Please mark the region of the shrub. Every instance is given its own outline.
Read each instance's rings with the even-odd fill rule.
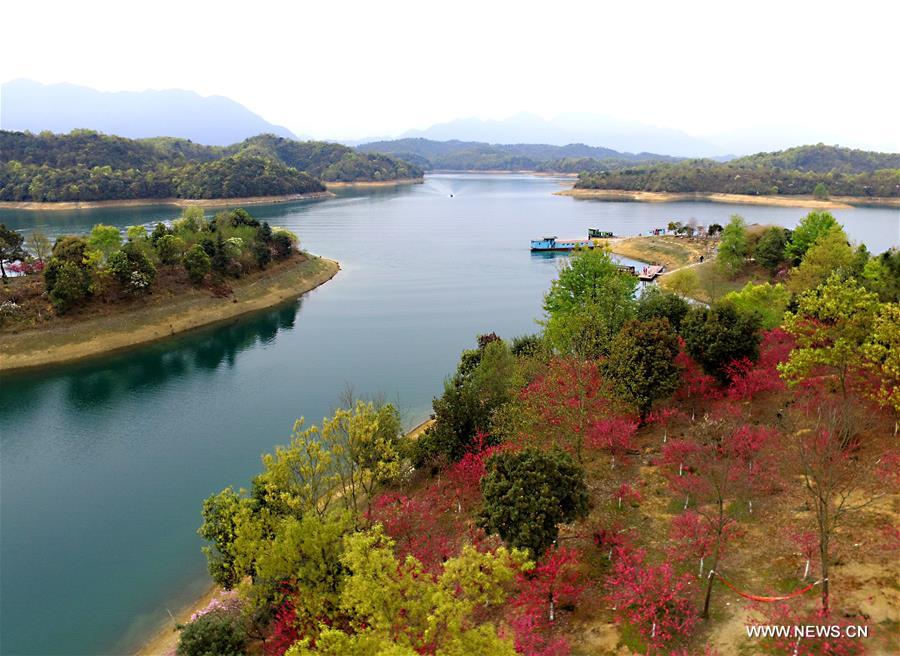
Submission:
[[[91,277],[88,269],[71,261],[54,259],[48,264],[45,274],[45,280],[51,301],[58,313],[63,314],[73,307],[76,303],[84,298],[89,294]]]
[[[182,627],[178,646],[176,652],[177,656],[243,656],[247,642],[247,635],[245,629],[239,624],[238,620],[229,614],[218,612],[210,612],[199,617],[189,624]]]
[[[187,272],[190,279],[194,284],[200,284],[211,270],[211,259],[202,245],[193,245],[186,253],[182,259],[182,263]]]
[[[66,236],[57,240],[52,249],[52,256],[57,259],[74,263],[81,266],[85,260],[85,254],[88,247],[87,241],[83,238],[71,236]]]
[[[759,351],[761,319],[757,313],[740,313],[731,303],[722,303],[711,308],[695,307],[690,310],[682,325],[682,334],[684,338],[687,353],[701,366],[706,373],[715,377],[722,385],[729,381],[728,367],[733,361],[746,358],[754,363],[758,358]]]
[[[176,264],[182,255],[185,247],[185,243],[182,239],[171,234],[163,234],[156,242],[156,249],[161,262],[165,264]]]
[[[268,244],[261,240],[258,240],[253,243],[253,255],[257,265],[262,269],[265,269],[267,265],[271,262],[272,258],[271,250]]]
[[[109,269],[126,291],[139,294],[145,292],[152,284],[156,277],[156,268],[141,248],[130,242],[124,245],[122,249],[114,253],[109,260]]]
[[[570,522],[588,513],[588,495],[583,471],[568,454],[558,451],[546,453],[535,449],[526,449],[519,452],[501,452],[488,459],[488,473],[482,480],[484,503],[479,520],[480,525],[489,532],[499,534],[510,546],[527,550],[535,557],[540,557],[557,540],[559,524]]]

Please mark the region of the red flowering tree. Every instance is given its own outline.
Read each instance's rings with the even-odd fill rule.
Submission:
[[[690,439],[669,441],[663,448],[661,462],[664,474],[673,490],[687,499],[694,500],[697,514],[705,521],[706,531],[698,534],[697,539],[709,540],[711,545],[710,570],[717,570],[729,537],[734,534],[734,521],[726,513],[727,504],[757,489],[768,480],[769,476],[762,465],[766,460],[758,456],[772,432],[766,429],[737,425],[737,418],[733,411],[726,411],[716,418],[707,416],[693,431]],[[702,616],[708,618],[714,577],[710,576],[707,583]]]
[[[865,625],[864,618],[860,617],[850,618],[829,616],[822,608],[810,609],[802,605],[802,600],[798,599],[790,603],[761,603],[752,605],[748,625],[788,627],[792,630],[789,635],[761,638],[760,643],[768,653],[783,654],[793,656],[855,656],[865,653],[865,640],[847,637],[844,633],[844,627]],[[813,627],[813,635],[799,637],[792,634],[794,627]],[[829,634],[824,630],[838,627],[838,631]],[[822,635],[815,635],[821,631]]]
[[[650,648],[660,650],[668,648],[690,636],[698,620],[695,607],[692,601],[692,577],[687,574],[678,575],[670,562],[652,565],[645,562],[645,553],[641,550],[632,550],[625,547],[617,547],[611,573],[607,578],[608,599],[613,605],[617,620],[626,622],[639,632]]]
[[[734,401],[751,399],[759,393],[784,390],[786,386],[777,369],[778,365],[786,361],[795,345],[794,337],[779,327],[763,333],[759,360],[755,363],[746,357],[732,362],[726,368],[730,383],[726,391],[727,398]]]
[[[700,365],[690,357],[683,348],[677,357],[676,362],[682,370],[682,384],[673,397],[676,401],[690,408],[691,412],[691,420],[693,421],[698,410],[723,397],[723,391],[717,380],[712,376],[705,373]]]
[[[642,502],[643,498],[639,491],[631,486],[627,483],[622,483],[617,489],[614,494],[616,501],[617,508],[621,509],[623,505],[630,506],[636,506]]]
[[[612,457],[612,466],[615,466],[616,458],[621,458],[634,447],[634,436],[638,427],[638,421],[625,417],[610,417],[597,420],[590,424],[587,434],[587,443],[589,447],[601,449],[609,453]]]

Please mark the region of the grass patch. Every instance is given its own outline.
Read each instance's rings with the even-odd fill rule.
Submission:
[[[646,262],[663,264],[670,269],[674,269],[698,262],[701,256],[709,258],[714,244],[713,240],[699,239],[679,238],[671,236],[644,236],[615,240],[610,243],[611,250],[615,253],[638,260]]]

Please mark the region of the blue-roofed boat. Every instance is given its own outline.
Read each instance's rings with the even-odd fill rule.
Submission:
[[[570,251],[579,248],[592,248],[598,243],[594,240],[590,239],[561,239],[555,236],[549,236],[535,240],[531,240],[531,251],[536,252],[561,251]]]

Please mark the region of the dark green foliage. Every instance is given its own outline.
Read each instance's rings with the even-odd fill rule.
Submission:
[[[284,259],[290,256],[293,251],[293,242],[289,235],[283,232],[276,232],[273,234],[272,241],[273,251],[275,259]]]
[[[636,318],[641,321],[663,318],[667,319],[672,329],[677,332],[680,328],[682,321],[690,307],[686,300],[675,294],[664,292],[657,285],[647,286],[637,301]]]
[[[880,301],[884,303],[893,302],[900,302],[900,250],[894,248],[870,259],[864,265],[862,277],[862,283],[867,289],[878,294]]]
[[[546,348],[543,342],[541,335],[537,334],[518,336],[513,339],[510,348],[511,352],[517,357],[528,357],[536,355]]]
[[[445,381],[443,395],[432,402],[436,421],[434,427],[419,439],[413,457],[417,467],[442,456],[454,462],[463,456],[478,432],[488,433],[494,411],[510,400],[515,384],[515,358],[506,344],[500,339],[478,339],[484,345],[475,350],[463,351],[455,376]]]
[[[666,317],[641,321],[628,321],[613,341],[608,359],[604,362],[603,371],[612,384],[614,392],[618,397],[638,410],[642,422],[646,419],[655,401],[666,398],[677,389],[680,379],[680,369],[675,361],[680,349],[679,341]]]
[[[224,241],[220,233],[215,242],[215,246],[211,260],[212,270],[221,275],[225,275],[230,271],[231,259],[228,255]]]
[[[204,237],[199,244],[207,255],[211,258],[216,252],[216,242],[210,237]]]
[[[272,259],[272,252],[270,246],[263,241],[258,240],[253,243],[253,252],[254,258],[257,264],[261,269],[265,269]]]
[[[560,451],[544,452],[533,448],[514,453],[502,452],[491,457],[487,464],[488,472],[481,481],[484,501],[478,524],[488,532],[498,534],[510,546],[528,550],[534,558],[539,558],[557,539],[559,525],[586,516],[588,509],[588,495],[583,471],[570,456]]]
[[[57,312],[61,314],[65,313],[89,294],[91,278],[89,269],[71,261],[60,259],[52,259],[45,269],[45,285],[49,293],[49,297]]]
[[[156,246],[158,242],[162,237],[166,235],[171,234],[171,231],[164,223],[158,222],[154,228],[150,235],[150,239],[154,246]]]
[[[204,146],[177,139],[132,140],[78,129],[67,135],[40,134],[0,131],[0,200],[25,201],[52,201],[148,198],[228,198],[306,193],[324,191],[324,187],[316,177],[328,180],[386,180],[421,177],[422,169],[384,155],[365,155],[343,145],[314,142],[298,142],[264,134],[226,148]]]
[[[900,197],[900,155],[862,151],[819,145],[802,147],[774,153],[763,153],[722,163],[709,160],[693,160],[674,163],[663,163],[581,173],[576,188],[666,192],[713,192],[758,195],[771,194],[774,188],[783,195],[814,194],[817,188],[831,194],[867,197]]]
[[[734,361],[743,358],[755,361],[759,358],[759,351],[761,319],[757,313],[740,313],[731,304],[721,303],[711,308],[699,307],[692,307],[683,321],[681,333],[684,339],[687,352],[703,369],[706,373],[715,377],[721,384],[729,383],[727,368]]]
[[[26,253],[23,247],[24,237],[14,230],[6,228],[5,224],[0,224],[0,274],[5,281],[7,277],[6,271],[2,264],[4,260],[12,261],[25,258]]]
[[[181,634],[176,652],[177,656],[245,656],[248,639],[247,634],[238,617],[233,614],[220,611],[213,611],[202,615],[188,625],[181,627]]]
[[[754,257],[757,262],[774,274],[783,263],[784,264],[786,257],[786,248],[788,240],[791,231],[778,227],[772,226],[763,232],[756,244],[754,251]]]
[[[192,283],[196,284],[200,284],[211,269],[211,258],[200,244],[194,244],[185,254],[182,260],[183,265]]]
[[[235,559],[234,548],[235,533],[240,514],[256,504],[253,500],[241,496],[230,487],[204,500],[202,510],[203,523],[197,533],[211,544],[202,548],[207,558],[208,571],[213,580],[226,589],[231,589],[240,582],[246,572],[238,567]]]
[[[164,264],[175,264],[181,258],[184,242],[177,237],[171,234],[163,234],[155,243],[156,250],[160,260]]]
[[[817,198],[823,200],[828,198],[829,194],[827,188],[823,182],[818,182],[815,187],[813,191],[813,196]]]
[[[56,259],[72,262],[81,266],[85,259],[85,254],[88,247],[86,240],[80,237],[70,236],[64,236],[57,240],[52,249],[52,257]]]
[[[143,249],[133,242],[129,241],[122,248],[111,255],[109,259],[109,268],[113,275],[127,292],[135,294],[141,294],[147,292],[155,280],[157,272],[156,268]]]

